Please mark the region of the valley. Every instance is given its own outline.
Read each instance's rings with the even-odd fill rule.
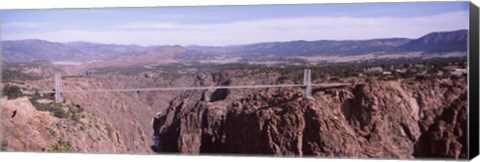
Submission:
[[[407,159],[441,157],[459,159],[467,157],[467,63],[466,30],[444,32],[433,32],[417,39],[396,38],[350,41],[332,41],[326,40],[310,41],[272,42],[223,47],[163,45],[145,47],[134,45],[99,44],[84,42],[57,43],[40,40],[2,41],[2,114],[1,118],[2,150],[11,151],[154,154],[158,153],[248,155],[304,156],[329,157]],[[212,88],[218,86],[272,85],[304,85],[304,69],[311,69],[311,84],[344,83],[348,86],[312,87],[311,98],[305,98],[305,86],[289,87],[238,89]],[[213,87],[199,90],[115,91],[88,92],[88,90],[117,89],[169,88],[176,87]],[[54,103],[54,79],[57,73],[62,75],[63,103]],[[155,132],[160,145],[155,146],[152,138]],[[160,126],[154,126],[154,121],[161,122]]]

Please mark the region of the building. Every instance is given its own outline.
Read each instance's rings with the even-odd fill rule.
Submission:
[[[451,75],[458,76],[465,75],[469,72],[468,71],[467,69],[457,68],[455,70],[454,68],[451,72]]]

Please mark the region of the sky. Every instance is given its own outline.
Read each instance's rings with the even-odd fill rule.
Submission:
[[[398,37],[403,38],[418,38],[431,32],[468,29],[468,2],[416,2],[412,3],[375,3],[341,4],[289,5],[228,6],[192,7],[123,8],[68,9],[0,10],[0,40],[40,39],[57,42],[83,41],[101,43],[148,45],[200,45],[219,46],[278,41],[309,40],[357,40]]]

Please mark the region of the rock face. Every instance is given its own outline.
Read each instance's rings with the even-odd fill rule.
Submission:
[[[217,154],[300,156],[364,158],[390,158],[394,159],[433,158],[465,158],[467,153],[467,134],[466,77],[437,78],[401,79],[387,82],[373,77],[367,82],[352,87],[334,88],[313,88],[313,100],[302,99],[303,88],[237,89],[218,89],[163,92],[131,92],[63,93],[67,103],[79,104],[87,115],[78,122],[57,118],[50,114],[36,111],[26,98],[14,100],[2,100],[2,139],[8,140],[8,151],[39,151],[49,148],[59,140],[69,141],[75,149],[81,152],[108,153],[152,153],[150,147],[153,143],[151,139],[154,129],[158,131],[161,144],[160,151],[190,154],[212,153]],[[288,78],[276,71],[223,70],[216,72],[207,72],[196,75],[177,73],[173,74],[148,72],[129,76],[117,75],[98,77],[68,77],[63,80],[63,90],[167,87],[235,85],[299,84],[289,78],[296,78],[293,72]],[[51,88],[53,80],[46,79],[31,82],[32,88],[41,89]],[[338,78],[334,82],[364,82],[362,77]],[[160,119],[160,127],[152,129],[152,119],[158,111],[162,112]],[[330,81],[321,78],[313,83]],[[13,116],[15,110],[19,111]]]
[[[111,151],[111,149],[102,150],[101,152],[116,153],[151,153],[150,147],[151,143],[151,135],[153,131],[151,127],[152,116],[154,116],[156,112],[160,110],[146,104],[145,101],[141,101],[138,93],[102,92],[95,93],[66,93],[62,96],[69,102],[81,105],[85,110],[85,112],[89,113],[98,118],[98,121],[102,121],[107,126],[104,130],[106,131],[108,137],[112,139],[112,143],[123,147],[111,147],[116,148],[123,148],[116,151]],[[64,90],[93,89],[99,89],[103,88],[107,89],[113,87],[112,83],[107,80],[94,78],[68,78],[63,80],[64,86]],[[52,80],[48,81],[39,81],[34,84],[40,88],[37,89],[46,89],[52,84]],[[95,144],[99,142],[91,142]]]
[[[200,92],[191,91],[172,99],[169,107],[160,118],[165,123],[159,128],[162,152],[176,152],[188,154],[211,153],[293,156],[311,156],[328,157],[412,159],[418,157],[445,158],[465,158],[467,154],[466,125],[467,111],[466,102],[466,78],[431,78],[414,82],[404,81],[378,81],[374,79],[371,83],[367,83],[348,88],[326,89],[313,89],[314,100],[301,99],[302,88],[289,88],[258,90],[251,90],[242,98],[219,96],[237,94],[236,90],[232,90],[228,93],[217,93],[213,90]],[[214,102],[207,97],[213,95],[217,98]]]
[[[113,143],[122,147],[112,147],[117,149],[113,152],[109,149],[99,151],[110,153],[153,153],[151,149],[153,130],[151,124],[153,116],[158,112],[167,108],[171,99],[175,96],[184,93],[173,91],[143,91],[141,92],[104,92],[82,93],[64,93],[63,96],[66,101],[80,105],[88,113],[102,121],[106,128],[107,137],[111,137]],[[63,90],[102,89],[128,88],[167,87],[207,86],[220,85],[228,85],[232,80],[241,85],[254,84],[249,82],[249,78],[243,77],[232,79],[234,75],[248,75],[247,72],[228,71],[221,73],[203,73],[199,75],[190,75],[186,74],[182,76],[176,75],[170,77],[165,74],[151,73],[143,73],[130,76],[122,75],[104,76],[107,78],[97,77],[67,77],[62,80],[63,86]],[[214,101],[220,104],[227,94],[229,98],[237,99],[249,92],[247,91],[236,91],[232,94],[229,90],[222,90],[218,91],[209,91],[207,96],[203,96],[205,101]],[[30,83],[34,89],[49,89],[54,83],[54,79],[43,79]],[[272,84],[275,80],[271,81],[267,80],[255,84]],[[266,76],[275,78],[280,74],[274,73]],[[260,78],[266,75],[263,73],[259,73],[254,76]],[[70,132],[77,130],[78,129],[66,130]],[[78,144],[84,141],[78,140]],[[99,144],[96,140],[93,144]],[[85,152],[91,152],[91,149]]]
[[[427,157],[453,157],[458,158],[466,156],[467,148],[465,144],[467,144],[467,109],[465,109],[466,105],[466,94],[462,94],[459,100],[454,101],[454,103],[448,106],[440,115],[435,123],[431,125],[427,128],[425,133],[420,136],[420,142],[416,144],[415,151],[416,156]]]
[[[54,143],[54,139],[50,134],[48,130],[53,125],[54,119],[46,112],[41,112],[37,111],[30,103],[27,98],[20,98],[15,100],[9,101],[5,99],[1,99],[2,107],[2,122],[1,124],[2,140],[7,141],[12,150],[25,150],[40,151],[43,149],[45,150],[52,143]]]
[[[54,144],[61,140],[70,143],[73,152],[111,153],[119,153],[126,152],[125,146],[117,141],[117,137],[114,136],[114,129],[109,125],[100,119],[86,112],[83,118],[78,121],[72,121],[67,119],[55,117],[48,112],[37,111],[27,98],[25,97],[13,100],[1,99],[1,124],[0,124],[2,139],[7,145],[5,151],[56,151],[51,149]]]

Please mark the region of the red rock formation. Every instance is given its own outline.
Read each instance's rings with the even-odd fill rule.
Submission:
[[[162,118],[166,122],[160,129],[163,152],[177,152],[189,154],[210,153],[245,154],[259,154],[289,156],[311,156],[330,157],[411,159],[417,157],[433,157],[466,158],[466,83],[465,78],[455,79],[440,79],[432,78],[428,80],[420,80],[413,83],[400,81],[375,81],[351,88],[335,89],[314,89],[314,100],[305,100],[295,95],[303,90],[299,88],[270,89],[256,92],[252,91],[248,96],[241,99],[234,99],[227,97],[223,100],[213,102],[203,99],[201,94],[193,91],[173,99]],[[203,96],[208,96],[212,91],[205,91]],[[236,94],[231,91],[228,95]]]
[[[2,141],[6,141],[7,145],[4,149],[8,151],[33,151],[37,152],[44,151],[48,151],[58,141],[64,141],[70,143],[72,148],[71,152],[109,153],[120,153],[125,152],[125,146],[116,142],[116,138],[112,134],[113,128],[100,119],[95,117],[88,113],[82,112],[86,116],[78,121],[73,121],[69,119],[55,117],[51,113],[44,111],[38,111],[25,96],[13,100],[1,99],[1,121],[0,125],[2,136]],[[16,112],[14,116],[12,114]]]

